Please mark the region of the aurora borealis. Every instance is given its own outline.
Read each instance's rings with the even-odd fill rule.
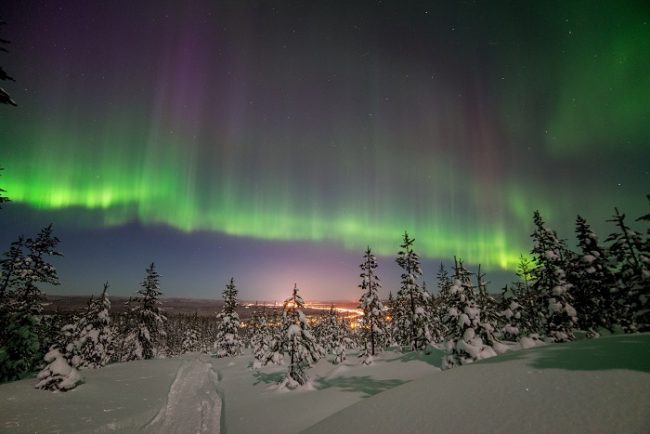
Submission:
[[[289,288],[309,270],[306,297],[356,298],[357,266],[366,244],[384,256],[385,275],[396,275],[392,261],[404,229],[416,237],[416,250],[431,264],[458,256],[496,273],[512,270],[520,254],[529,251],[533,209],[539,209],[564,238],[571,238],[576,213],[584,215],[604,238],[612,208],[617,205],[633,217],[645,212],[650,169],[650,10],[646,2],[541,1],[393,2],[154,1],[128,2],[11,0],[2,4],[5,37],[13,43],[0,60],[18,81],[9,89],[19,108],[0,107],[0,164],[4,169],[0,184],[14,202],[3,209],[1,242],[6,246],[19,233],[53,221],[67,254],[62,281],[73,292],[89,292],[90,282],[116,281],[117,293],[126,284],[124,273],[138,276],[150,260],[161,262],[161,274],[170,276],[176,294],[209,295],[233,274],[247,297],[273,298],[266,287]],[[432,283],[435,267],[424,270]]]

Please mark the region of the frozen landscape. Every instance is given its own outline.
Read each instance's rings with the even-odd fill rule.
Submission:
[[[0,434],[53,433],[403,434],[650,433],[650,24],[648,0],[604,1],[309,1],[5,0],[0,3]]]
[[[309,372],[312,381],[296,390],[290,391],[276,386],[286,371],[281,367],[267,367],[257,371],[250,368],[253,358],[248,354],[232,358],[213,358],[206,355],[190,354],[176,358],[112,364],[101,369],[83,371],[86,383],[69,392],[47,393],[34,389],[35,379],[28,379],[0,385],[0,432],[77,433],[105,432],[198,433],[292,433],[431,432],[450,433],[503,432],[641,433],[650,431],[650,333],[635,335],[619,335],[513,351],[493,358],[444,372],[439,369],[444,352],[434,349],[430,355],[386,351],[369,367],[352,355],[340,366],[321,359]]]

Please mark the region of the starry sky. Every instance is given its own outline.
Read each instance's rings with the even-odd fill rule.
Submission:
[[[399,287],[399,270],[394,261],[404,229],[414,236],[424,263],[425,280],[433,287],[438,264],[460,256],[471,268],[481,264],[496,291],[509,279],[520,254],[531,250],[532,212],[538,208],[561,236],[571,241],[576,213],[585,216],[604,240],[611,227],[605,222],[615,205],[635,217],[646,212],[650,167],[650,7],[645,1],[268,1],[156,1],[7,0],[0,7],[5,22],[1,37],[11,40],[10,53],[0,53],[0,63],[17,81],[3,83],[20,107],[0,107],[0,185],[13,201],[0,212],[2,250],[21,233],[30,235],[52,221],[65,257],[55,260],[63,284],[51,292],[66,294],[97,293],[108,279],[115,295],[133,294],[148,262],[155,261],[163,277],[162,290],[169,296],[218,297],[232,274],[245,300],[285,299],[296,281],[307,299],[358,299],[359,265],[366,244],[378,253],[385,294]]]

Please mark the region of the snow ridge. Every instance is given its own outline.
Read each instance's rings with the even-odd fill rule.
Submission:
[[[168,393],[166,404],[152,420],[143,428],[145,432],[160,433],[219,433],[222,405],[222,401],[216,390],[217,377],[207,356],[199,356],[183,362],[179,368]]]

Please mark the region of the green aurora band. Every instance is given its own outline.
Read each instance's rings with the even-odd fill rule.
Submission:
[[[369,61],[335,47],[319,46],[319,54],[347,72],[336,88],[309,92],[321,83],[295,80],[278,65],[321,79],[333,74],[300,46],[282,58],[279,49],[264,56],[262,42],[267,34],[240,43],[256,55],[232,57],[228,69],[239,72],[239,81],[228,82],[222,64],[212,64],[211,55],[221,45],[208,27],[196,35],[183,30],[183,22],[166,40],[126,58],[155,66],[134,67],[126,83],[121,78],[123,53],[115,52],[98,70],[77,58],[62,58],[52,67],[45,58],[33,60],[35,68],[15,68],[22,82],[32,83],[37,92],[16,95],[25,108],[3,113],[0,123],[3,144],[0,161],[5,169],[1,182],[12,200],[42,211],[76,209],[80,217],[70,225],[102,226],[119,225],[135,220],[148,224],[166,224],[183,231],[217,231],[232,235],[274,240],[329,241],[360,252],[368,243],[380,254],[394,254],[404,229],[415,235],[419,253],[431,258],[461,257],[489,268],[512,269],[529,247],[532,211],[539,208],[566,238],[578,211],[599,225],[617,204],[633,215],[642,211],[650,158],[650,24],[643,3],[618,6],[611,2],[600,8],[576,4],[555,10],[543,5],[517,26],[500,26],[497,14],[508,14],[506,5],[489,11],[495,18],[484,23],[479,12],[456,30],[464,55],[449,59],[449,70],[431,60],[423,66],[375,45],[368,50],[381,53]],[[261,70],[284,92],[280,104],[251,71]],[[55,80],[37,75],[48,68],[58,72]],[[28,44],[17,42],[11,53],[15,59]],[[209,76],[224,79],[213,90]],[[465,70],[457,65],[465,56],[471,59]],[[470,78],[454,79],[459,68]],[[484,46],[475,42],[485,32]],[[206,38],[214,44],[200,48]],[[110,33],[96,38],[112,40]],[[67,38],[74,39],[74,26]]]

